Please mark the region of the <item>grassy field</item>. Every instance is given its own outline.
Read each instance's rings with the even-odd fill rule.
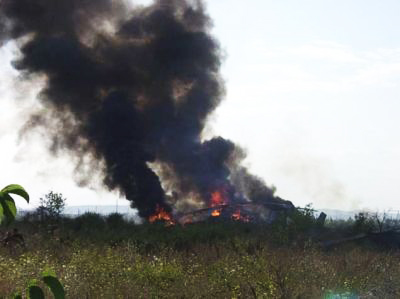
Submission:
[[[273,225],[210,221],[185,226],[165,227],[162,223],[138,225],[124,221],[116,215],[106,218],[93,214],[87,214],[75,219],[62,219],[55,224],[41,221],[19,221],[14,224],[25,236],[27,248],[15,248],[1,247],[0,252],[0,297],[8,298],[16,289],[23,292],[31,279],[40,277],[40,273],[45,270],[53,270],[64,285],[68,298],[400,298],[400,251],[384,249],[368,243],[351,243],[327,250],[320,247],[315,239],[302,228],[290,229],[286,226],[277,224]],[[323,229],[325,236],[338,235],[339,228]]]

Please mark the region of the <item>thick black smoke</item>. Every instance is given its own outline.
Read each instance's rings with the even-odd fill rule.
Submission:
[[[219,74],[220,62],[220,46],[209,33],[210,23],[201,1],[169,0],[159,0],[147,7],[133,7],[122,1],[104,0],[1,0],[0,5],[1,37],[3,41],[15,40],[20,47],[22,55],[14,66],[25,75],[45,75],[47,81],[39,97],[45,108],[41,113],[33,116],[28,125],[38,124],[48,126],[53,138],[53,150],[68,150],[80,157],[91,155],[97,161],[104,163],[104,183],[109,189],[118,190],[138,209],[141,216],[146,217],[153,213],[158,205],[170,211],[160,180],[150,164],[157,164],[164,179],[173,183],[173,189],[182,199],[190,194],[206,200],[215,189],[222,187],[236,197],[240,197],[230,181],[232,169],[240,169],[235,163],[236,148],[233,143],[222,138],[201,142],[200,136],[208,116],[220,102],[224,92]],[[273,197],[272,192],[261,183],[262,194],[256,196]],[[243,175],[251,179],[247,172]]]

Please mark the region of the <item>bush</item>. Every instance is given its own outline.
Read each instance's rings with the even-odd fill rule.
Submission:
[[[42,219],[44,219],[48,217],[52,219],[59,219],[63,211],[64,211],[65,205],[66,200],[61,193],[56,193],[52,191],[49,192],[49,193],[45,195],[45,198],[40,198],[40,205],[36,210],[39,215],[40,215]]]
[[[116,212],[110,214],[106,217],[106,221],[107,225],[110,229],[116,229],[121,228],[125,225],[125,221],[122,214]]]
[[[292,227],[294,231],[294,233],[300,233],[308,231],[311,229],[315,228],[316,224],[315,211],[310,204],[309,204],[302,208],[298,208],[293,211],[290,215],[291,223],[289,223]]]
[[[294,241],[302,239],[307,234],[311,232],[318,227],[316,218],[315,217],[315,211],[310,205],[306,205],[305,208],[297,208],[295,209],[287,215],[281,215],[271,226],[271,236],[273,242],[279,245],[286,245],[291,243]]]
[[[354,233],[368,233],[373,231],[375,227],[375,219],[367,212],[361,212],[356,215],[355,214],[355,219],[354,223],[353,228]]]
[[[74,219],[73,224],[74,230],[79,231],[89,232],[92,231],[99,231],[104,230],[105,226],[105,222],[103,217],[100,214],[92,212],[85,212],[85,213],[79,216]]]

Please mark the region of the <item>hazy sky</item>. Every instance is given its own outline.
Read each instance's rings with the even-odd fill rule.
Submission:
[[[396,0],[303,0],[270,1],[266,0],[213,0],[208,2],[208,10],[214,22],[213,34],[219,40],[225,56],[222,71],[226,84],[227,93],[224,102],[210,118],[206,136],[214,134],[229,138],[247,149],[248,155],[246,162],[252,171],[277,187],[278,195],[300,206],[312,202],[316,208],[335,208],[344,209],[365,208],[385,210],[400,209],[400,190],[397,184],[400,180],[400,50],[400,2]],[[13,55],[12,44],[0,50],[0,144],[1,184],[20,183],[31,193],[34,207],[40,197],[50,190],[63,193],[68,199],[68,205],[87,204],[115,204],[118,195],[76,187],[73,178],[73,164],[65,157],[51,157],[47,155],[45,142],[39,134],[26,136],[17,146],[18,132],[28,111],[35,105],[34,95],[41,83],[24,83],[17,79],[17,74],[10,65]],[[128,204],[125,200],[119,198],[119,204]]]

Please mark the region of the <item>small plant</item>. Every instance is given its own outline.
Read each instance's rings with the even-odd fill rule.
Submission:
[[[7,186],[0,191],[0,222],[8,225],[12,223],[15,219],[17,211],[14,200],[10,194],[14,194],[18,195],[22,197],[29,203],[29,195],[22,186],[16,184],[12,184]],[[47,285],[52,293],[55,299],[65,299],[65,294],[64,289],[62,285],[53,273],[47,272],[42,273],[42,279],[43,283]],[[28,298],[33,299],[40,299],[45,298],[43,290],[38,286],[36,280],[32,280],[29,285],[27,290]],[[20,293],[16,292],[13,297],[15,299],[22,299],[22,295]]]
[[[53,273],[47,272],[42,273],[42,282],[49,288],[53,295],[55,299],[65,299],[65,293],[64,289],[62,285]],[[27,290],[28,298],[33,299],[44,299],[45,297],[43,289],[39,286],[37,280],[32,280],[29,284]],[[22,299],[22,294],[18,292],[13,295],[13,299]]]
[[[22,186],[16,184],[12,184],[7,186],[0,191],[0,223],[8,225],[14,221],[16,216],[17,211],[16,208],[14,199],[12,198],[10,194],[14,194],[18,195],[22,197],[29,203],[29,195]]]
[[[49,192],[49,193],[45,195],[45,198],[40,198],[40,205],[37,210],[39,214],[43,215],[41,216],[47,215],[52,219],[58,219],[64,210],[66,200],[61,193],[56,193],[52,191]]]

